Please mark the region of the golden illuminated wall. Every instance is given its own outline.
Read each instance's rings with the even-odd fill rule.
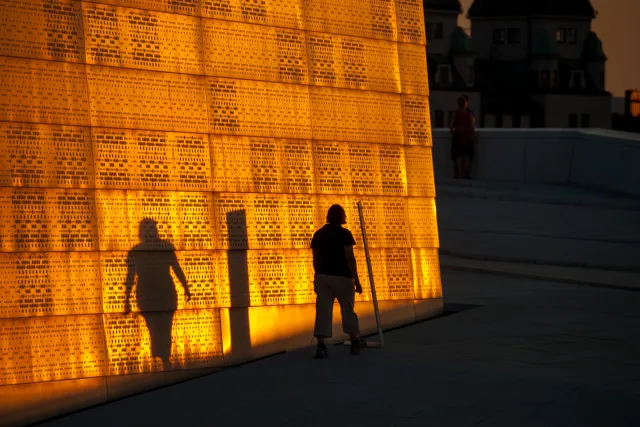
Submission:
[[[323,224],[327,208],[335,202],[345,205],[357,243],[362,279],[367,276],[355,202],[364,204],[379,299],[411,301],[441,298],[422,0],[0,0],[0,374],[1,386],[221,365],[232,341],[229,308],[314,304],[310,242],[313,231]],[[170,327],[170,358],[168,366],[155,356],[149,329],[165,330]],[[140,314],[140,281],[148,281],[147,288],[170,282],[175,290],[144,291],[149,314]],[[141,242],[139,227],[146,217],[158,222],[158,237],[150,230]],[[188,303],[173,266],[183,269],[192,297]],[[132,313],[124,313],[129,282]],[[371,301],[368,283],[358,301]]]

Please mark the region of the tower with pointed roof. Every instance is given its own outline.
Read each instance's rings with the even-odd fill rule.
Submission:
[[[475,0],[467,13],[471,21],[471,38],[475,55],[476,75],[476,85],[482,95],[482,116],[479,121],[486,127],[611,127],[611,97],[605,87],[605,73],[606,57],[600,40],[590,27],[597,14],[589,0]]]

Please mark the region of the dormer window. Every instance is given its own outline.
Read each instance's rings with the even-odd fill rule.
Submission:
[[[539,75],[540,79],[539,83],[540,87],[544,89],[548,89],[550,86],[550,74],[549,70],[542,70]]]
[[[436,83],[441,84],[450,84],[452,80],[451,70],[451,66],[448,64],[439,64],[437,68],[435,79]]]
[[[519,28],[509,28],[507,31],[507,43],[510,44],[520,44],[521,42],[521,29]]]
[[[557,70],[553,70],[551,71],[550,86],[552,88],[556,88],[559,86],[558,81],[558,72]]]
[[[493,43],[496,44],[505,44],[506,40],[506,32],[504,28],[493,29]]]
[[[444,40],[444,30],[443,23],[437,22],[426,22],[426,29],[427,41],[438,40]]]
[[[581,90],[585,88],[585,79],[584,72],[581,70],[572,70],[569,85],[571,89]]]
[[[574,28],[558,28],[556,34],[556,39],[557,43],[564,44],[564,43],[573,44],[577,44],[577,30]]]

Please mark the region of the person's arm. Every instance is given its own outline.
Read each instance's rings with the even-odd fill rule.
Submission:
[[[474,137],[476,133],[476,120],[474,115],[472,113],[471,118],[471,131],[472,137]]]
[[[130,297],[135,281],[135,277],[136,275],[135,264],[132,256],[130,252],[127,258],[127,272],[125,284],[125,313],[131,312]]]
[[[361,294],[363,290],[359,278],[357,268],[357,263],[355,258],[353,246],[346,246],[344,247],[347,263],[351,273],[354,280],[355,287],[355,291],[359,294]]]
[[[454,130],[454,125],[457,113],[457,111],[455,111],[451,116],[450,122],[449,125],[450,132],[453,134]]]
[[[183,271],[177,259],[175,252],[171,252],[172,257],[171,260],[171,265],[172,269],[176,275],[176,276],[182,285],[185,293],[186,301],[190,301],[191,297],[190,291],[187,282],[186,276]]]

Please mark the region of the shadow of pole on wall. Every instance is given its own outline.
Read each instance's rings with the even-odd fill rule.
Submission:
[[[226,217],[229,240],[229,248],[227,252],[231,307],[229,311],[229,324],[231,340],[231,350],[230,355],[232,364],[246,360],[251,352],[251,344],[249,310],[250,305],[249,278],[247,252],[248,246],[247,219],[245,210],[229,211]]]

